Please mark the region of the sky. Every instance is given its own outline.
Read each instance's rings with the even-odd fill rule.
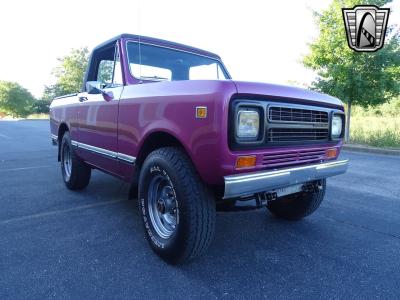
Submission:
[[[0,59],[0,80],[17,81],[37,97],[41,96],[45,85],[51,85],[55,80],[51,73],[53,68],[57,65],[57,58],[66,55],[71,49],[86,46],[90,49],[110,38],[122,33],[139,34],[173,41],[201,48],[219,54],[234,79],[284,84],[307,85],[314,79],[315,74],[302,66],[301,59],[308,51],[308,44],[319,35],[312,16],[312,10],[320,10],[326,8],[330,2],[321,0],[287,1],[249,0],[245,1],[223,0],[203,0],[199,1],[179,0],[116,0],[110,1],[98,0],[94,1],[60,0],[6,0],[1,4],[0,31],[1,36]],[[389,25],[400,21],[400,0],[395,0],[392,4],[392,14],[389,19]]]

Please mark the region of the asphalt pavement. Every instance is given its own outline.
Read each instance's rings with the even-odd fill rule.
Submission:
[[[61,178],[60,168],[56,158],[56,147],[51,145],[48,121],[0,121],[0,299],[86,298],[91,299],[153,298],[158,299],[203,298],[207,299],[234,298],[396,298],[400,296],[400,157],[365,153],[343,152],[341,158],[350,158],[351,164],[348,173],[328,180],[327,195],[319,210],[309,217],[299,222],[290,222],[277,219],[263,209],[244,212],[218,212],[215,239],[206,255],[187,265],[171,266],[160,260],[150,249],[144,236],[135,200],[128,200],[128,185],[108,175],[94,170],[90,185],[83,192],[73,192],[66,189]]]

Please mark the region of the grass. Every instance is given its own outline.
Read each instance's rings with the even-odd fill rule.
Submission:
[[[365,109],[359,107],[355,107],[352,110],[350,129],[350,140],[352,143],[363,144],[379,147],[387,147],[400,148],[400,98],[379,106],[378,107]]]
[[[41,113],[34,113],[36,114],[31,114],[26,117],[26,119],[49,119],[49,114]]]
[[[44,120],[49,119],[49,114],[43,113],[37,113],[31,114],[25,117],[16,117],[12,116],[2,113],[0,113],[0,120],[25,120],[23,119],[32,120]]]

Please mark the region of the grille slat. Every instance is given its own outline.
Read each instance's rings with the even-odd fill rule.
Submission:
[[[329,136],[329,115],[327,111],[316,110],[312,109],[286,106],[270,106],[268,109],[268,120],[271,125],[266,133],[266,142],[271,143],[284,143],[313,142],[328,140]]]
[[[263,164],[269,164],[283,162],[288,162],[297,161],[297,157],[288,158],[290,157],[286,158],[272,159],[268,160],[264,159],[263,162]]]
[[[315,162],[320,161],[326,159],[325,153],[325,149],[309,149],[311,150],[287,151],[281,151],[277,153],[273,153],[267,154],[263,156],[263,165],[270,167],[277,167],[285,165],[290,165],[301,164],[311,162]]]
[[[299,155],[296,153],[292,154],[278,154],[280,155],[275,154],[272,156],[264,157],[264,160],[271,160],[283,158],[288,158],[290,159],[295,158]]]
[[[275,122],[293,122],[316,123],[323,123],[328,124],[328,113],[324,111],[312,110],[287,107],[271,106],[273,107],[269,107],[269,120]]]
[[[267,134],[267,138],[268,142],[288,142],[309,141],[322,141],[327,139],[329,134],[328,129],[310,128],[269,128]]]

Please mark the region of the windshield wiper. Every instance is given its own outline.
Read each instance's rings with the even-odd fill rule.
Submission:
[[[162,77],[156,76],[141,76],[140,79],[147,80],[163,81],[169,80],[170,79]]]

